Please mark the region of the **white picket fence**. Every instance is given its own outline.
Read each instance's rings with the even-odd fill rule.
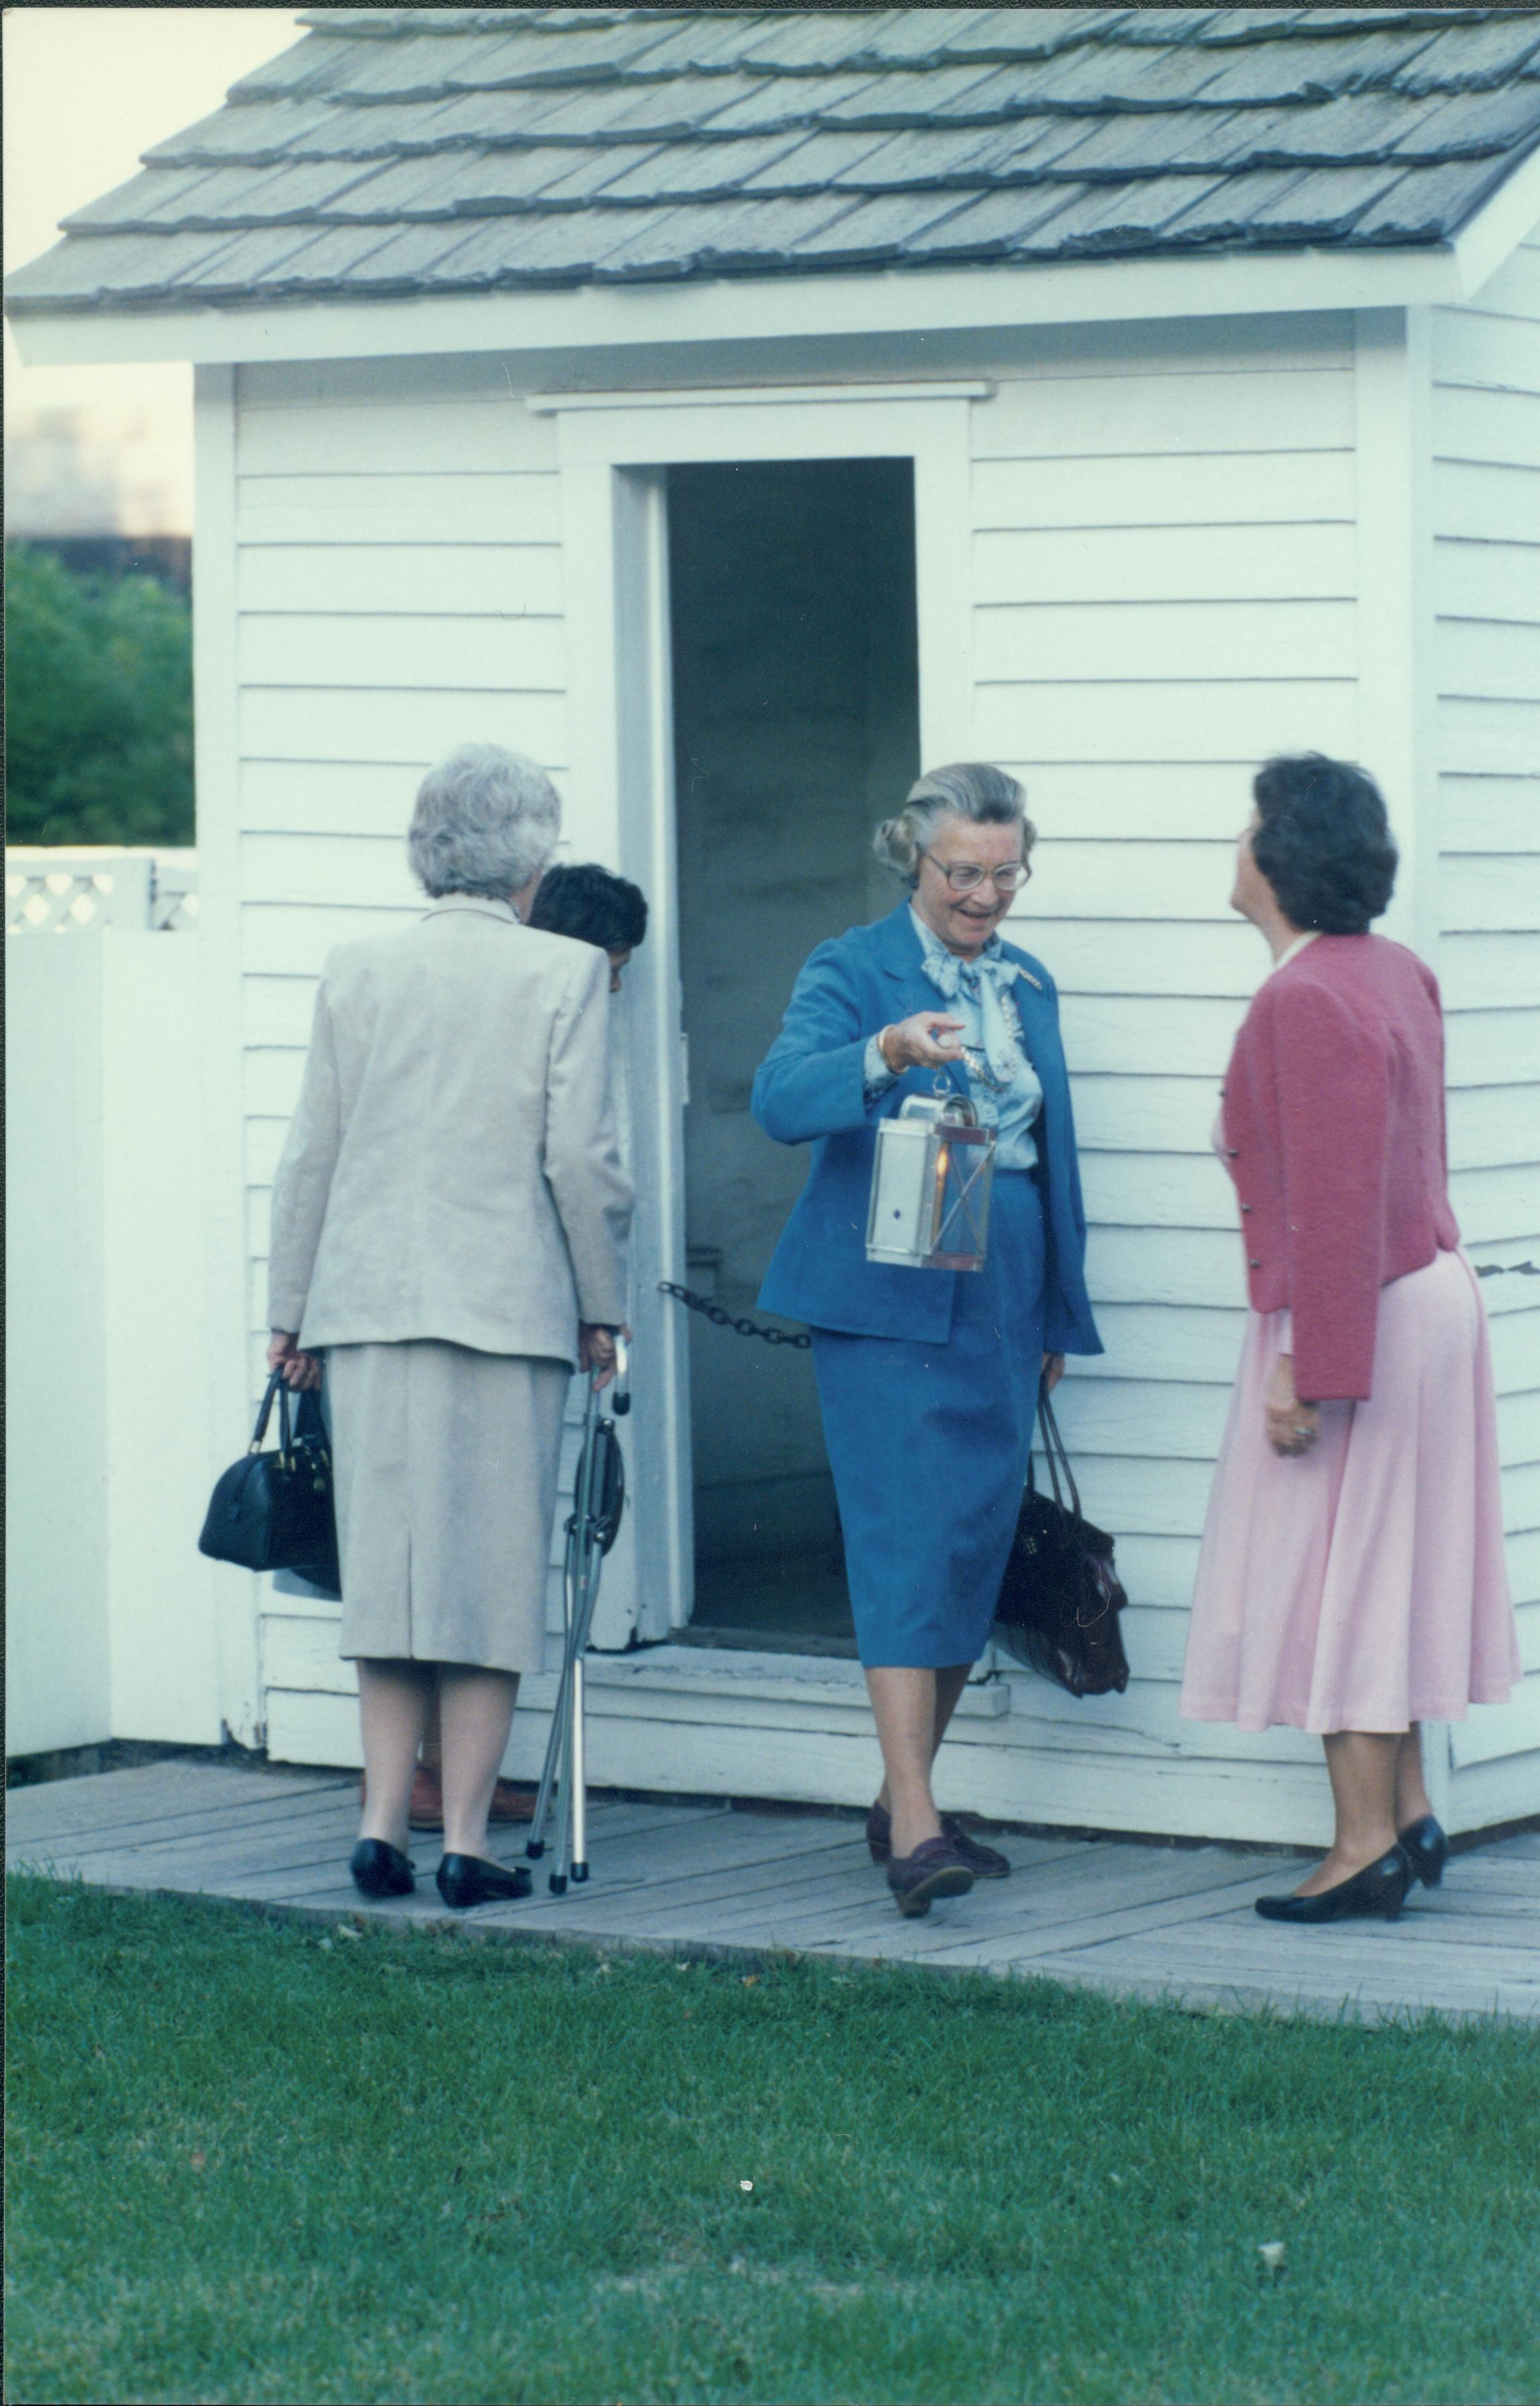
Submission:
[[[220,1737],[215,1573],[192,1550],[208,1484],[209,1373],[205,1338],[205,1179],[196,855],[190,851],[14,849],[7,852],[7,1752],[14,1756],[138,1736],[213,1744]]]

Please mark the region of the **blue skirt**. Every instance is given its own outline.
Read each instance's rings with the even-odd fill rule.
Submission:
[[[996,1174],[986,1262],[979,1272],[957,1273],[951,1338],[935,1344],[812,1329],[812,1352],[826,1437],[843,1532],[852,1607],[862,1664],[940,1668],[976,1662],[988,1639],[1026,1477],[1043,1351],[1044,1230],[1040,1193],[1028,1172]]]

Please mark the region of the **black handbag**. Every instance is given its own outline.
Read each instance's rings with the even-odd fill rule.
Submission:
[[[1126,1690],[1130,1674],[1118,1618],[1127,1600],[1113,1568],[1114,1540],[1085,1519],[1045,1384],[1039,1387],[1038,1418],[1053,1497],[1037,1493],[1031,1464],[996,1612],[997,1635],[1016,1660],[1080,1698]]]
[[[269,1380],[248,1452],[225,1471],[216,1483],[199,1541],[199,1550],[207,1556],[261,1572],[290,1571],[340,1593],[331,1444],[316,1394],[304,1391],[291,1415],[290,1390],[276,1370]],[[276,1395],[280,1399],[278,1451],[261,1451]]]

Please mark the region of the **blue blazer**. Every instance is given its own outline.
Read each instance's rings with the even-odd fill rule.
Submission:
[[[946,1009],[945,999],[925,973],[923,950],[906,900],[885,918],[818,946],[798,975],[781,1031],[754,1081],[750,1109],[758,1125],[779,1143],[814,1142],[812,1172],[783,1233],[759,1295],[760,1308],[832,1331],[936,1342],[950,1336],[957,1272],[869,1264],[865,1249],[877,1123],[911,1096],[935,1093],[936,1070],[911,1069],[869,1105],[863,1088],[867,1040],[884,1026],[920,1011]],[[1045,1210],[1046,1257],[1044,1345],[1051,1352],[1101,1353],[1084,1283],[1085,1226],[1068,1087],[1053,980],[1036,958],[1007,943],[1006,955],[1028,973],[1013,988],[1027,1049],[1044,1093],[1036,1126]],[[965,1096],[970,1088],[960,1062],[942,1074]]]

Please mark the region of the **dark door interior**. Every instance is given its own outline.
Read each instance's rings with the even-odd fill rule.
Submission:
[[[686,466],[668,472],[683,995],[690,1075],[685,1136],[688,1282],[735,1314],[756,1313],[756,1288],[809,1167],[809,1150],[773,1145],[748,1117],[752,1076],[773,1038],[798,968],[817,942],[892,909],[898,892],[870,856],[873,825],[898,807],[919,767],[912,466],[902,460]],[[808,1352],[746,1339],[690,1317],[696,1571],[694,1641],[788,1650],[855,1652],[836,1511]]]

